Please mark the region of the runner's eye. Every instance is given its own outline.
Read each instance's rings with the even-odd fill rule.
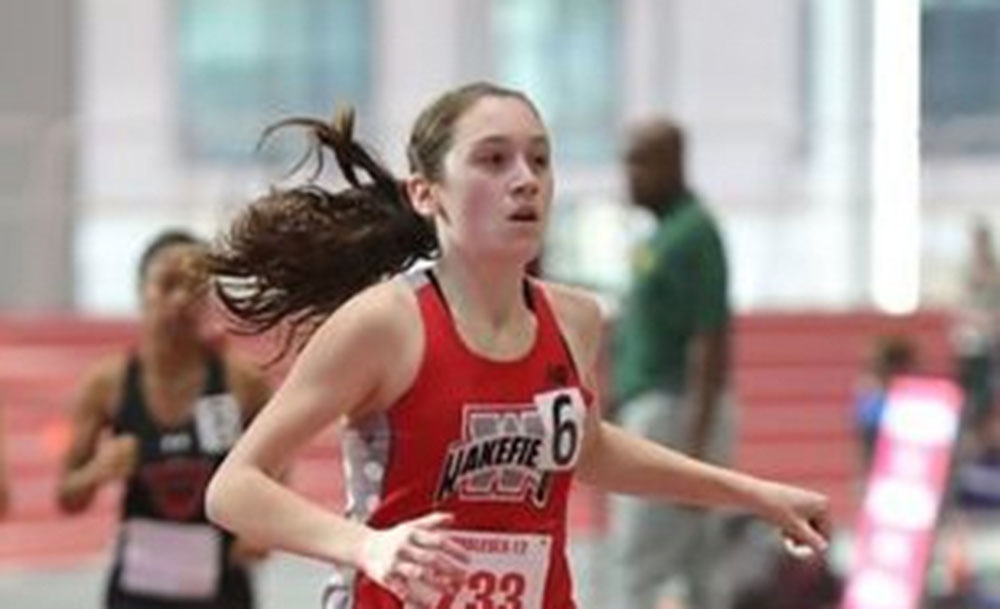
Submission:
[[[483,152],[476,159],[477,164],[483,166],[492,171],[501,169],[507,164],[507,155],[505,152],[498,150]]]

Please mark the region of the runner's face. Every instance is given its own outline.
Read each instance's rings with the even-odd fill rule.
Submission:
[[[173,329],[197,326],[204,311],[207,282],[205,276],[199,269],[199,252],[197,246],[185,244],[169,246],[156,253],[147,266],[140,290],[140,294],[144,318],[154,326],[163,326]]]
[[[525,264],[539,254],[553,193],[553,177],[550,164],[550,145],[545,128],[532,108],[522,100],[514,97],[484,97],[471,106],[456,123],[451,147],[444,160],[444,179],[433,187],[437,194],[435,216],[443,250],[462,251],[471,256],[513,260]]]

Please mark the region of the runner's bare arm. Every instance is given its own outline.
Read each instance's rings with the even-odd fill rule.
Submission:
[[[125,477],[133,468],[136,447],[134,438],[129,436],[101,441],[101,435],[110,425],[111,410],[119,392],[118,388],[122,382],[125,363],[123,357],[115,357],[99,363],[89,374],[78,393],[71,410],[71,436],[69,448],[63,458],[57,489],[57,503],[64,512],[73,513],[87,509],[101,485],[113,479]]]
[[[344,305],[323,324],[296,361],[284,382],[223,462],[207,490],[206,505],[210,519],[238,535],[265,545],[331,562],[358,567],[370,577],[405,598],[408,593],[405,582],[419,576],[425,564],[464,560],[465,552],[438,530],[450,518],[436,513],[379,532],[330,511],[283,486],[276,478],[294,453],[328,425],[344,417],[354,418],[385,409],[412,383],[424,345],[415,299],[408,287],[395,281],[369,288]],[[463,575],[456,564],[451,572],[457,579]]]
[[[240,407],[243,420],[249,422],[253,420],[270,398],[272,394],[272,389],[262,373],[256,365],[241,356],[231,353],[226,353],[226,362],[227,384],[230,388]]]
[[[757,478],[696,460],[630,433],[602,420],[599,408],[589,408],[585,422],[584,443],[576,474],[580,481],[610,492],[639,495],[707,507],[729,505],[746,509],[775,524],[791,539],[819,551],[826,547],[825,537],[829,530],[829,502],[824,496],[803,489]],[[590,297],[579,291],[564,288],[554,291],[557,312],[579,369],[583,371],[584,383],[593,391],[596,386],[596,372],[602,323],[600,310]]]
[[[298,449],[334,421],[371,406],[387,383],[385,361],[395,361],[391,352],[404,346],[405,337],[399,330],[396,320],[399,296],[385,286],[378,286],[355,297],[323,323],[294,363],[286,378],[231,451],[215,475],[207,491],[206,506],[211,520],[233,532],[269,546],[337,563],[357,564],[367,529],[325,509],[284,487],[276,478]]]
[[[270,398],[273,391],[258,366],[229,350],[226,354],[227,387],[230,387],[240,407],[245,427],[250,424]],[[230,549],[229,557],[231,564],[251,564],[267,557],[268,549],[264,545],[256,543],[240,535],[234,541]],[[286,481],[288,471],[280,473],[279,480]]]

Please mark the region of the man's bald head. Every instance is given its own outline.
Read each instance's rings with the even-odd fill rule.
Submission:
[[[664,154],[674,154],[680,156],[683,152],[683,144],[684,136],[682,128],[675,122],[666,118],[653,118],[634,124],[629,130],[628,140],[630,151]]]
[[[656,211],[669,203],[671,199],[686,189],[684,165],[684,132],[677,123],[667,118],[654,118],[637,123],[629,129],[625,159],[630,191],[633,200],[636,204]]]

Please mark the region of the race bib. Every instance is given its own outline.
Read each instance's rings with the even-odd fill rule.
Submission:
[[[221,454],[230,449],[235,443],[242,431],[242,420],[239,405],[230,393],[201,396],[195,406],[195,420],[196,430],[202,450],[210,454]]]
[[[217,531],[207,525],[195,524],[182,524],[140,519],[130,519],[123,524],[124,544],[122,555],[121,586],[127,592],[177,599],[207,599],[216,596],[220,574],[221,554],[221,540]]]
[[[575,466],[581,450],[586,409],[580,390],[575,387],[569,387],[535,395],[534,401],[536,409],[539,413],[544,430],[544,438],[538,462],[539,468],[544,471],[563,471],[570,470]]]
[[[469,576],[461,590],[455,596],[444,596],[436,594],[427,606],[437,609],[537,609],[542,608],[551,552],[551,539],[548,535],[534,534],[491,533],[472,531],[453,531],[449,536],[469,552],[472,561],[468,566]],[[417,606],[407,604],[407,609]]]

